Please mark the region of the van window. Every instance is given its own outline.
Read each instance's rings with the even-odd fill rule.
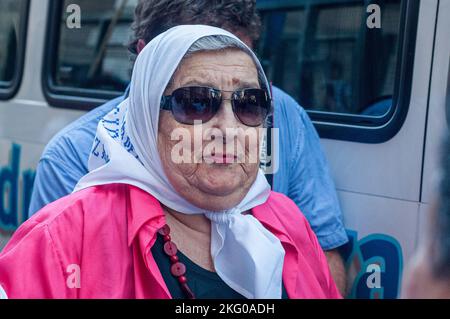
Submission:
[[[127,50],[127,43],[131,31],[130,27],[133,20],[134,9],[138,0],[105,0],[101,1],[81,0],[65,0],[60,8],[59,39],[57,48],[53,81],[56,86],[79,88],[84,89],[123,92],[128,84],[130,77],[131,69],[130,56]]]
[[[394,92],[396,69],[398,62],[401,4],[401,0],[382,0],[376,1],[378,8],[368,7],[372,1],[315,0],[281,1],[259,0],[263,23],[263,32],[258,50],[267,74],[274,84],[283,89],[293,97],[306,109],[310,111],[378,117],[385,115],[391,109]]]
[[[8,95],[18,81],[21,74],[19,71],[22,63],[21,58],[24,47],[26,20],[26,6],[28,5],[28,1],[22,0],[2,0],[0,3],[0,85],[0,97],[4,98],[5,95]]]

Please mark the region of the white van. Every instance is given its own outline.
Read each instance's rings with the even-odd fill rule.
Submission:
[[[435,196],[434,177],[438,171],[441,137],[447,127],[446,102],[449,109],[450,0],[257,0],[263,22],[262,36],[257,50],[270,79],[296,99],[308,112],[320,134],[334,177],[350,241],[342,250],[349,270],[349,298],[394,298],[399,297],[403,270],[423,236],[430,204]],[[26,219],[36,166],[44,147],[54,134],[92,108],[122,94],[129,82],[131,65],[126,46],[137,0],[0,0],[0,248],[4,246],[14,230]]]

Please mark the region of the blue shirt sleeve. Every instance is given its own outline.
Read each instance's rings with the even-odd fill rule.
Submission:
[[[275,88],[273,90],[275,107],[274,126],[280,130],[279,152],[280,164],[279,170],[274,176],[274,190],[285,194],[295,202],[307,219],[316,235],[322,248],[327,251],[345,244],[348,240],[345,229],[334,183],[330,175],[328,164],[321,146],[319,137],[313,125],[306,112],[295,100],[279,89]]]
[[[28,213],[30,217],[46,205],[54,201],[71,193],[78,180],[85,174],[85,170],[68,167],[63,159],[57,160],[58,156],[50,153],[40,159],[37,169]]]

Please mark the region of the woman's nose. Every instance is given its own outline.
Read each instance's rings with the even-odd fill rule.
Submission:
[[[236,118],[233,111],[231,102],[230,98],[223,98],[221,105],[217,113],[213,118],[211,123],[212,127],[218,128],[225,134],[227,128],[236,128],[239,126],[239,122]]]

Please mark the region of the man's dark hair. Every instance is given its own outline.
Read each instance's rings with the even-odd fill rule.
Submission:
[[[233,33],[240,33],[246,35],[254,44],[257,40],[260,33],[261,22],[256,10],[256,0],[140,0],[135,10],[135,16],[132,28],[134,34],[129,45],[129,50],[132,54],[137,55],[137,44],[140,38],[148,43],[155,37],[173,27],[184,24],[201,24],[219,27]]]

